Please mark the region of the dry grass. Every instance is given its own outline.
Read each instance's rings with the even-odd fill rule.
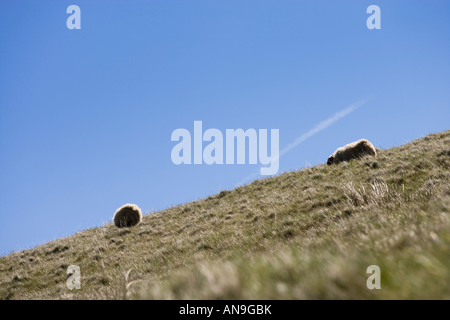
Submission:
[[[81,232],[73,236],[0,258],[0,299],[51,299],[198,298],[255,298],[262,299],[333,298],[342,299],[427,298],[450,299],[450,186],[450,131],[431,135],[400,147],[378,152],[377,158],[370,157],[330,166],[322,165],[284,174],[200,200],[144,216],[141,225],[130,229],[116,229],[113,224]],[[65,287],[67,265],[80,265],[82,276],[82,290],[71,292]],[[371,291],[366,288],[366,267],[373,264],[380,265],[382,272],[382,290]]]

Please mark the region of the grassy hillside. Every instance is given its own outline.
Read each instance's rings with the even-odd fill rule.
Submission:
[[[379,151],[378,158],[366,158],[332,166],[322,165],[284,174],[203,199],[144,216],[143,224],[130,229],[117,229],[112,224],[92,229],[31,249],[0,258],[0,299],[154,298],[254,298],[258,299],[325,298],[377,299],[394,298],[450,298],[450,131],[427,136],[400,147]],[[66,287],[66,270],[69,265],[79,265],[82,275],[82,290],[69,291]],[[376,264],[381,267],[382,289],[370,291],[366,288],[367,266]]]

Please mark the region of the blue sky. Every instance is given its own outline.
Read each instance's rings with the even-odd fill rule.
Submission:
[[[397,146],[430,133],[449,129],[450,109],[450,1],[412,1],[335,1],[263,1],[196,1],[192,0],[124,1],[36,1],[2,0],[0,7],[0,255],[41,244],[89,227],[100,226],[110,221],[116,208],[125,203],[136,203],[146,213],[194,200],[231,188],[259,169],[258,165],[173,165],[170,155],[175,143],[170,141],[172,130],[184,127],[192,132],[194,120],[202,120],[204,129],[280,129],[280,150],[328,117],[358,101],[370,98],[367,103],[291,150],[280,159],[280,173],[326,162],[327,157],[337,147],[360,138],[367,138],[380,148]],[[81,9],[81,30],[68,30],[66,7],[76,3]],[[381,9],[381,30],[368,30],[366,7],[376,3]]]

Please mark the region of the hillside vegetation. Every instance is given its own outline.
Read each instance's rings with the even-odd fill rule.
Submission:
[[[376,158],[369,157],[329,166],[321,165],[262,180],[200,200],[146,215],[139,226],[128,229],[118,229],[112,224],[83,231],[68,237],[0,258],[0,299],[121,299],[125,298],[156,299],[188,298],[225,299],[367,299],[430,298],[450,300],[450,131],[427,136],[400,147],[380,151]],[[70,291],[66,286],[68,265],[79,265],[82,277],[82,289]],[[377,264],[381,269],[381,290],[368,290],[366,268]]]

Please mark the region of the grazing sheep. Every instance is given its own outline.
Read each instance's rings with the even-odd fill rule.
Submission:
[[[362,139],[346,145],[337,149],[328,159],[327,163],[328,165],[335,164],[345,161],[348,161],[352,159],[360,158],[366,155],[376,156],[376,150],[374,146],[366,139]]]
[[[114,223],[116,227],[121,228],[125,228],[132,227],[139,224],[142,219],[142,214],[141,210],[137,205],[131,204],[125,204],[116,211],[113,218]]]

